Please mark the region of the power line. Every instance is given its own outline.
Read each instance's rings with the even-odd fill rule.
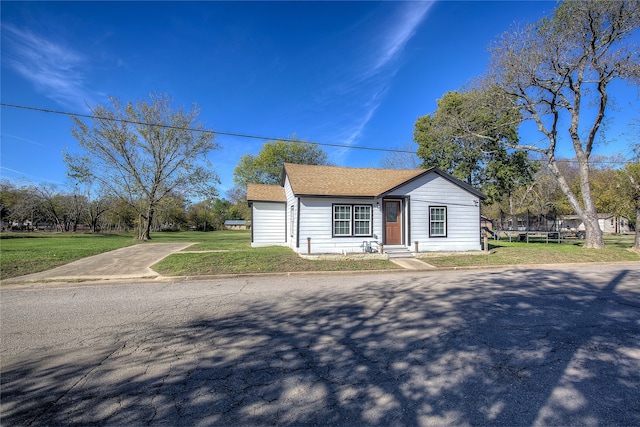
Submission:
[[[4,103],[0,103],[1,106],[40,112],[64,115],[72,117],[76,117],[112,121],[137,125],[152,126],[162,128],[204,133],[234,137],[263,140],[273,140],[289,142],[299,142],[321,146],[374,151],[400,153],[417,154],[413,151],[359,146],[353,146],[341,144],[324,143],[296,140],[288,138],[277,138],[239,133],[216,131],[207,129],[189,128],[162,124],[142,122],[118,118],[103,117],[87,114],[83,114],[57,110]]]
[[[138,125],[153,126],[162,128],[204,133],[249,139],[266,140],[264,141],[272,140],[288,142],[299,142],[321,146],[351,149],[397,153],[411,154],[416,155],[416,151],[359,146],[353,146],[341,144],[312,142],[313,141],[296,140],[289,138],[277,138],[239,133],[216,131],[206,129],[188,128],[177,126],[153,123],[134,121],[120,118],[102,117],[89,114],[83,114],[64,111],[4,103],[0,103],[0,106],[33,111],[78,117],[119,122]],[[589,164],[619,164],[636,163],[632,160],[625,159],[621,161],[595,160],[590,160]],[[578,159],[558,159],[559,162],[576,163]],[[539,163],[546,162],[546,159],[532,159]]]

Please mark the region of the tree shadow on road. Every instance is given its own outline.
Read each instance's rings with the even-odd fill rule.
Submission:
[[[117,347],[89,359],[69,363],[69,354],[13,365],[2,374],[3,424],[52,424],[317,425],[640,425],[640,291],[632,285],[640,283],[639,271],[623,271],[597,286],[572,273],[548,270],[525,270],[485,273],[464,283],[446,284],[447,278],[436,273],[423,276],[404,276],[404,280],[380,281],[334,294],[308,292],[283,294],[279,301],[249,300],[243,311],[226,316],[201,315],[178,328],[167,328],[159,324],[148,333],[130,336]]]

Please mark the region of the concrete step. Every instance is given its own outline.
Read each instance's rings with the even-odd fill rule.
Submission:
[[[404,247],[390,247],[392,248],[385,247],[384,249],[384,253],[388,255],[389,258],[410,258],[414,257],[414,254],[408,248]]]

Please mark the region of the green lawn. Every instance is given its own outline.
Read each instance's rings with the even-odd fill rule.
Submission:
[[[136,243],[131,236],[82,234],[6,233],[2,233],[0,237],[0,278],[5,279],[46,270],[68,263],[81,258],[132,245]]]
[[[490,253],[468,255],[463,254],[439,257],[430,257],[423,260],[437,267],[491,266],[499,265],[534,264],[551,264],[597,262],[640,261],[640,256],[636,253],[629,250],[633,243],[633,236],[606,236],[605,241],[606,246],[605,250],[586,249],[582,248],[583,242],[578,240],[567,240],[562,243],[526,242],[510,242],[503,240],[489,240]]]
[[[170,256],[153,266],[153,269],[163,275],[172,276],[182,276],[228,274],[276,272],[319,271],[343,271],[397,269],[401,267],[386,260],[380,259],[361,259],[311,260],[301,258],[288,248],[284,247],[273,246],[268,247],[231,250],[227,252],[215,252],[175,254]],[[186,250],[193,250],[192,246]]]
[[[189,253],[171,255],[153,268],[164,275],[194,275],[229,274],[252,272],[334,271],[393,269],[400,267],[388,261],[376,259],[366,260],[309,260],[299,257],[288,248],[280,247],[250,248],[250,231],[235,231],[197,232],[162,232],[152,233],[152,243],[166,242],[192,242],[196,243],[185,250]],[[46,270],[85,257],[135,244],[147,244],[133,239],[133,235],[115,235],[27,233],[0,233],[0,279],[6,279]]]
[[[182,253],[174,254],[154,266],[155,270],[164,275],[202,275],[270,272],[377,270],[400,268],[387,260],[373,259],[353,259],[313,260],[301,258],[288,248],[280,247],[250,248],[250,231],[233,231],[209,232],[174,232],[152,233],[152,242],[195,242]],[[0,278],[6,279],[49,269],[88,256],[136,244],[146,244],[134,240],[132,235],[57,234],[35,233],[2,233],[0,237]],[[527,243],[490,240],[490,254],[458,255],[425,258],[426,262],[439,267],[479,266],[592,262],[640,261],[640,256],[628,250],[632,245],[634,236],[607,236],[605,250],[586,250],[582,248],[582,241],[575,240],[562,243]]]

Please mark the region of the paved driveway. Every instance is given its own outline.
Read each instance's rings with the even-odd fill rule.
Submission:
[[[13,425],[408,425],[640,425],[640,265],[630,266],[459,272],[403,272],[395,274],[248,278],[176,283],[152,282],[139,284],[73,285],[0,290],[1,350],[1,425]]]
[[[149,267],[171,254],[180,251],[195,243],[144,243],[115,250],[85,258],[45,271],[10,279],[11,282],[34,282],[48,280],[70,280],[79,279],[88,280],[145,278],[156,277],[160,275]]]

